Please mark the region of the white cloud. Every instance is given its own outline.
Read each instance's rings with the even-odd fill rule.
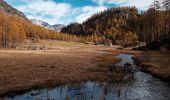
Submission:
[[[71,22],[76,22],[81,23],[94,14],[100,11],[107,9],[105,6],[88,6],[73,8],[70,4],[66,3],[57,3],[52,0],[25,0],[24,3],[26,4],[18,6],[16,8],[25,13],[29,19],[36,19],[45,21],[51,24],[57,24],[55,23],[62,24],[69,24]]]
[[[152,4],[154,0],[92,0],[93,2],[100,5],[109,4],[116,4],[118,6],[135,6],[141,10],[145,10]]]
[[[20,5],[15,5],[15,7],[26,14],[29,19],[37,19],[45,21],[51,24],[57,24],[55,23],[62,24],[68,24],[71,22],[77,22],[81,23],[91,16],[96,13],[104,10],[108,8],[104,5],[107,4],[114,4],[118,6],[135,6],[140,9],[142,10],[147,8],[152,4],[153,0],[91,0],[97,4],[99,5],[97,6],[89,5],[81,7],[72,7],[71,4],[67,3],[57,3],[53,0],[17,0],[18,3],[23,3]]]
[[[99,6],[95,7],[91,6],[86,6],[82,8],[82,13],[75,18],[76,22],[82,23],[84,21],[88,18],[92,16],[94,14],[98,12],[103,11],[107,9],[105,6]]]
[[[135,1],[133,0],[105,0],[108,1],[108,4],[116,4],[120,5],[125,4],[131,1]]]
[[[126,6],[135,6],[141,10],[145,10],[149,8],[150,6],[151,5],[152,5],[154,0],[129,0],[131,1],[123,5]]]
[[[123,4],[131,1],[129,0],[91,0],[94,2],[100,5],[109,4],[120,4],[118,5]]]
[[[18,9],[23,12],[27,14],[28,15],[27,17],[31,19],[31,18],[38,19],[42,20],[49,21],[50,24],[61,23],[62,23],[61,20],[61,18],[68,14],[69,12],[70,14],[71,6],[72,5],[65,3],[55,3],[54,1],[50,0],[39,0],[28,2],[26,1],[28,0],[24,1],[27,2],[25,5],[17,6]]]
[[[105,0],[91,0],[94,2],[100,5],[102,5],[107,1]]]

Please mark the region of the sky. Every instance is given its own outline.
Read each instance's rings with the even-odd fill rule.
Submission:
[[[71,23],[76,22],[81,23],[94,14],[105,10],[108,8],[115,7],[131,6],[135,6],[140,10],[146,10],[152,4],[153,0],[5,0],[6,2],[15,8],[24,13],[27,17],[27,18],[32,19],[42,20],[52,25],[57,24],[62,24],[67,25]]]

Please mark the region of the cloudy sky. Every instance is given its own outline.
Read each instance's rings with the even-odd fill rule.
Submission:
[[[36,19],[45,21],[52,25],[57,23],[58,24],[64,24],[66,25],[72,22],[76,22],[81,23],[91,16],[92,15],[96,13],[104,10],[111,7],[128,6],[135,6],[141,10],[145,10],[152,4],[153,0],[4,0],[7,2],[15,8],[21,11],[30,19]]]

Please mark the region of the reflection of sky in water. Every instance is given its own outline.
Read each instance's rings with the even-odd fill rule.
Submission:
[[[133,64],[133,60],[132,57],[134,56],[126,54],[125,54],[121,54],[115,57],[121,58],[121,61],[116,65],[123,65],[127,63],[129,63]]]
[[[167,83],[163,82],[158,79],[154,78],[151,75],[138,71],[134,74],[135,79],[132,83],[126,84],[103,83],[87,82],[80,85],[72,85],[62,86],[52,89],[48,89],[40,90],[39,93],[41,94],[34,96],[32,96],[30,95],[32,91],[27,93],[23,95],[19,95],[14,97],[15,98],[7,98],[4,100],[126,100],[170,100],[170,87]],[[122,60],[119,64],[121,65],[126,63],[128,62],[133,64],[133,60],[130,58],[133,56],[129,55],[122,54],[118,56],[116,56],[122,58]]]

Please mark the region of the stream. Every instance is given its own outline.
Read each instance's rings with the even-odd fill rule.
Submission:
[[[99,83],[101,82],[91,82],[91,81],[77,85],[67,85],[58,87],[51,89],[38,90],[34,90],[27,92],[27,93],[11,97],[6,97],[1,100],[170,100],[170,84],[164,82],[159,79],[154,77],[149,74],[140,71],[136,65],[135,65],[133,60],[132,57],[134,55],[126,54],[121,54],[116,57],[118,57],[122,59],[117,65],[123,65],[126,63],[131,63],[133,67],[133,70],[135,70],[134,76],[134,80],[132,82],[125,84],[117,84],[109,82]]]

